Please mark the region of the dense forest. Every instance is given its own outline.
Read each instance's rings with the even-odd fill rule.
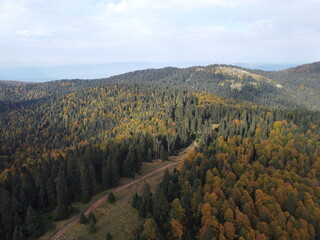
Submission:
[[[166,86],[183,88],[187,90],[208,92],[221,97],[245,101],[265,107],[298,108],[302,109],[307,108],[311,110],[320,110],[318,102],[320,101],[320,83],[319,62],[311,64],[303,65],[296,68],[281,71],[271,72],[251,70],[229,65],[212,65],[186,68],[182,69],[170,67],[159,69],[150,69],[131,72],[103,79],[83,80],[65,80],[48,82],[42,83],[0,82],[0,103],[1,101],[0,111],[6,110],[5,105],[11,103],[10,109],[12,109],[14,102],[19,107],[21,103],[26,104],[45,99],[61,96],[84,88],[100,86],[111,83],[156,83]]]
[[[314,110],[319,110],[320,92],[320,61],[315,63],[302,65],[295,68],[288,69],[280,71],[267,72],[261,71],[257,71],[254,73],[260,74],[275,81],[279,83],[289,91],[296,96],[299,101],[305,102],[307,107]]]
[[[166,173],[153,195],[146,185],[142,192],[133,196],[132,206],[138,209],[140,216],[147,217],[144,224],[134,239],[201,239],[205,240],[224,239],[320,239],[320,157],[319,153],[320,141],[319,120],[315,118],[310,121],[301,121],[304,116],[292,115],[287,122],[288,115],[270,112],[255,113],[247,110],[237,113],[233,112],[221,119],[218,131],[207,128],[201,138],[201,147],[195,151],[189,152],[180,169],[172,174]],[[291,118],[295,117],[300,121],[295,121]]]
[[[11,240],[15,233],[25,236],[39,236],[42,230],[38,215],[56,209],[57,213],[57,219],[65,218],[71,210],[67,206],[73,201],[89,201],[92,195],[104,189],[117,185],[120,177],[125,176],[129,177],[139,170],[142,162],[158,158],[166,160],[169,154],[175,154],[176,150],[190,143],[207,123],[206,119],[217,122],[225,113],[242,106],[231,100],[226,100],[204,93],[192,93],[182,90],[173,89],[169,90],[156,85],[144,84],[111,84],[104,87],[97,87],[86,89],[71,93],[59,98],[54,98],[45,102],[29,104],[22,108],[6,112],[1,115],[0,183],[1,193],[0,199],[1,235]],[[29,223],[30,213],[35,220]]]
[[[72,212],[71,203],[77,201],[88,202],[94,194],[117,185],[121,177],[131,177],[140,170],[142,163],[158,159],[166,160],[197,139],[200,145],[197,149],[189,152],[181,167],[172,173],[166,172],[163,180],[153,194],[147,184],[140,193],[133,195],[132,205],[146,221],[132,238],[137,239],[320,239],[320,233],[320,133],[319,129],[320,117],[318,98],[319,84],[316,64],[280,72],[265,72],[249,70],[233,66],[215,65],[204,67],[151,69],[124,74],[105,79],[87,80],[67,80],[39,83],[4,82],[0,85],[0,239],[35,239],[45,231],[44,215],[54,212],[54,220],[66,219]],[[315,94],[306,95],[311,87]],[[299,88],[303,81],[305,87],[303,91]]]

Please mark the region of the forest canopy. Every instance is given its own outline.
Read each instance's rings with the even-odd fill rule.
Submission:
[[[233,66],[215,65],[204,67],[151,69],[124,74],[105,79],[87,80],[64,80],[38,84],[22,83],[0,83],[0,235],[5,239],[33,239],[39,237],[45,230],[42,218],[48,213],[54,213],[54,220],[66,219],[72,212],[71,203],[77,201],[88,202],[94,194],[118,185],[120,177],[133,177],[140,169],[142,163],[158,159],[167,160],[169,155],[174,155],[194,141],[199,141],[198,148],[189,152],[181,166],[172,173],[166,172],[162,181],[153,193],[148,186],[133,196],[132,205],[145,221],[133,239],[320,239],[320,149],[319,74],[317,64],[287,71],[271,72],[254,71]]]

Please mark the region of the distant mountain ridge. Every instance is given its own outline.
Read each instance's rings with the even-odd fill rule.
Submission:
[[[61,79],[91,79],[104,78],[142,69],[157,69],[169,66],[181,68],[185,68],[198,65],[205,66],[213,63],[209,61],[195,62],[159,62],[161,63],[153,62],[124,62],[100,64],[85,64],[77,65],[55,66],[12,66],[10,67],[0,66],[0,80],[9,80],[37,82],[46,82]],[[231,65],[241,66],[250,69],[256,69],[268,71],[272,71],[285,69],[299,64],[281,64],[255,63],[232,63]]]
[[[315,63],[306,64],[284,70],[271,72],[257,71],[255,72],[257,73],[274,80],[283,86],[295,96],[297,100],[312,110],[320,110],[320,66],[320,62],[313,62]]]
[[[312,63],[300,65],[296,67],[291,68],[283,70],[280,72],[287,73],[320,73],[320,61]]]
[[[205,66],[197,66],[185,68],[165,67],[167,68],[139,70],[118,75],[107,78],[88,80],[64,80],[41,83],[22,84],[19,82],[16,83],[11,81],[0,84],[0,101],[20,102],[41,99],[51,97],[55,97],[73,92],[83,88],[99,86],[112,83],[122,83],[126,82],[135,83],[141,82],[156,83],[167,86],[183,88],[194,91],[202,91],[211,93],[220,97],[231,98],[238,100],[250,102],[264,107],[306,108],[314,110],[320,110],[319,101],[320,103],[320,75],[319,71],[320,62],[307,64],[285,70],[271,72],[258,70],[253,70],[231,65],[218,64]]]

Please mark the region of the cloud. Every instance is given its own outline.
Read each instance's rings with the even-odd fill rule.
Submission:
[[[60,64],[93,63],[119,61],[186,61],[205,60],[234,62],[238,61],[277,61],[291,58],[291,61],[305,61],[316,60],[320,54],[316,43],[320,41],[319,30],[319,19],[320,3],[316,0],[295,0],[291,1],[265,0],[116,0],[11,0],[1,0],[0,5],[0,64],[6,64],[10,55],[11,62],[23,64],[27,61],[36,64],[46,62]],[[296,57],[291,51],[298,49]]]
[[[35,29],[27,30],[29,29],[25,29],[23,30],[19,30],[15,33],[19,36],[26,37],[34,37],[49,36],[53,34],[54,32],[49,30],[43,29]]]

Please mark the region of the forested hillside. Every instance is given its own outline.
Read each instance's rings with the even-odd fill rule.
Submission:
[[[163,88],[157,85],[143,84],[115,84],[85,89],[43,102],[26,105],[25,107],[8,111],[0,115],[1,136],[0,141],[0,179],[1,193],[0,197],[1,235],[10,240],[14,234],[38,237],[42,231],[39,215],[48,211],[57,210],[57,219],[68,217],[68,206],[72,201],[81,200],[86,203],[94,193],[118,184],[119,178],[123,176],[131,176],[139,170],[142,161],[150,161],[156,158],[167,159],[168,154],[174,154],[176,150],[190,143],[201,130],[204,125],[208,125],[208,118],[212,122],[218,122],[221,117],[235,108],[242,107],[231,100],[225,101],[220,98],[204,93],[193,93],[181,90]],[[28,221],[32,218],[32,224]]]
[[[315,63],[302,65],[295,68],[288,69],[280,71],[272,72],[265,72],[261,71],[255,72],[267,77],[276,81],[295,95],[298,101],[305,104],[309,109],[315,110],[319,110],[320,108],[319,104],[320,100],[320,62]]]
[[[320,180],[319,133],[320,117],[319,108],[320,95],[318,63],[289,70],[276,72],[252,71],[233,66],[215,65],[204,67],[151,69],[124,74],[105,79],[89,80],[66,80],[35,84],[29,83],[4,82],[0,85],[0,239],[35,239],[45,231],[43,217],[48,213],[55,217],[51,221],[67,218],[73,210],[69,205],[76,201],[88,202],[94,194],[118,185],[120,177],[131,177],[140,170],[142,162],[160,158],[164,161],[195,140],[199,139],[199,149],[190,152],[180,169],[171,174],[167,173],[153,196],[147,186],[142,193],[135,195],[132,204],[146,220],[134,239],[320,239]]]
[[[319,110],[320,80],[319,63],[298,66],[297,70],[291,69],[275,72],[255,71],[234,66],[226,65],[212,65],[204,67],[193,67],[181,69],[171,67],[160,69],[151,69],[132,72],[115,76],[110,78],[91,80],[66,80],[43,83],[30,83],[26,84],[16,83],[5,83],[0,84],[0,101],[13,107],[12,102],[19,107],[21,102],[26,103],[59,96],[79,90],[86,87],[103,86],[109,83],[129,83],[150,82],[172,87],[181,87],[187,90],[198,91],[205,91],[221,97],[235,99],[249,102],[271,108],[279,107],[284,108],[308,108],[312,110]],[[5,110],[5,107],[0,107],[0,110]]]
[[[144,190],[141,194],[133,196],[132,204],[146,220],[139,233],[134,239],[199,239],[208,240],[217,239],[221,240],[244,239],[320,239],[320,157],[319,153],[320,141],[319,120],[315,118],[310,121],[294,122],[287,120],[289,116],[285,114],[276,114],[272,112],[259,112],[244,111],[228,114],[225,118],[221,119],[218,131],[208,128],[202,133],[201,146],[197,151],[189,152],[180,170],[171,174],[167,173],[154,194],[148,193]],[[294,116],[303,120],[299,114]]]

